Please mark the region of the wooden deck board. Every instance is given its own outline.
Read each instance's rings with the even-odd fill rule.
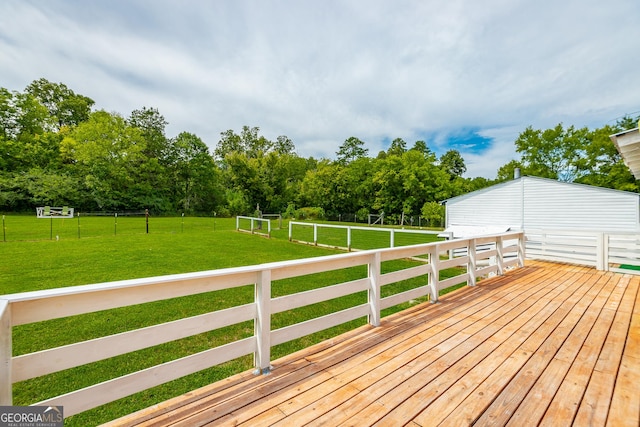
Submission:
[[[640,308],[639,277],[599,272],[585,267],[529,261],[526,267],[444,296],[437,305],[424,304],[385,318],[379,328],[366,326],[273,362],[274,370],[270,375],[256,376],[244,373],[112,422],[110,425],[180,426],[215,425],[358,425],[526,425],[638,425],[640,421]]]

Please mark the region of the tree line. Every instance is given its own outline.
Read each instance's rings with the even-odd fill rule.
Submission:
[[[35,206],[71,206],[80,211],[128,211],[148,209],[155,214],[175,214],[179,213],[227,216],[254,213],[257,208],[266,213],[281,213],[295,217],[309,216],[333,218],[349,213],[364,221],[369,213],[384,213],[388,216],[421,216],[434,222],[443,216],[440,201],[512,178],[514,168],[519,167],[522,173],[638,192],[638,185],[609,139],[610,134],[632,126],[633,119],[626,117],[614,125],[594,130],[558,127],[546,130],[525,129],[514,143],[521,158],[500,167],[497,180],[463,177],[467,167],[459,151],[449,150],[438,158],[425,141],[417,141],[410,145],[400,138],[394,139],[387,150],[370,157],[364,142],[356,137],[347,138],[336,153],[336,159],[299,157],[293,140],[283,135],[272,141],[261,135],[258,127],[245,126],[239,131],[229,130],[222,132],[212,153],[201,137],[185,131],[172,138],[166,135],[167,121],[156,108],[141,107],[126,117],[94,108],[94,101],[62,84],[40,79],[31,83],[21,92],[0,88],[0,210],[7,212],[32,212]]]

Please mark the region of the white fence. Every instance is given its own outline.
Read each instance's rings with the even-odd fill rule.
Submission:
[[[342,229],[346,231],[346,247],[337,247],[350,251],[353,249],[352,244],[352,230],[358,230],[370,232],[389,233],[389,247],[395,247],[395,237],[397,233],[416,234],[422,234],[439,235],[444,232],[439,231],[404,229],[352,226],[336,225],[328,224],[299,222],[291,221],[289,224],[289,241],[312,244],[318,246],[327,246],[336,247],[332,245],[319,243],[319,230],[323,228],[330,229]],[[313,240],[309,241],[293,238],[293,232],[294,226],[305,228],[313,228]]]
[[[289,341],[365,316],[374,327],[380,324],[381,310],[423,296],[437,302],[439,290],[458,284],[475,285],[477,277],[503,273],[506,268],[524,266],[524,233],[516,232],[483,237],[376,250],[218,270],[55,289],[0,296],[0,405],[12,405],[12,384],[22,381],[124,354],[246,321],[254,321],[254,332],[252,336],[39,402],[38,405],[63,405],[66,417],[242,356],[253,354],[257,373],[269,371],[271,365],[270,354],[272,346]],[[253,302],[192,317],[19,356],[12,356],[12,330],[15,326],[138,304],[239,287],[252,284],[255,290]],[[303,292],[271,298],[272,281],[349,268],[355,266],[367,266],[367,275],[360,279]],[[271,318],[273,314],[367,290],[367,302],[347,309],[275,330],[271,330]],[[381,290],[385,285],[424,276],[424,285],[382,298]],[[381,262],[425,256],[424,262],[402,270],[381,274]],[[440,272],[453,267],[461,267],[461,274],[440,281]],[[441,257],[464,249],[465,255],[451,258]]]
[[[270,238],[271,234],[271,220],[262,218],[243,216],[236,216],[236,230],[249,232],[253,234],[257,234],[264,235]],[[263,227],[265,222],[267,225],[267,231],[265,234]],[[249,224],[249,227],[243,227],[243,224]]]
[[[635,270],[631,267],[640,267],[640,235],[636,233],[618,233],[566,231],[554,230],[526,230],[526,252],[528,258],[571,263],[595,267],[599,270],[611,271],[635,274],[640,274],[640,271]]]

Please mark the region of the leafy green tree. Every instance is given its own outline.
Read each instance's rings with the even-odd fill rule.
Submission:
[[[416,150],[409,150],[401,156],[389,156],[383,160],[376,170],[373,180],[376,190],[375,200],[373,206],[373,211],[383,211],[390,215],[395,214],[415,215],[419,213],[425,202],[444,200],[450,193],[450,180],[448,174],[426,158],[423,154]]]
[[[273,145],[273,148],[276,153],[283,155],[295,155],[295,146],[292,140],[284,135],[280,135],[282,136],[278,136],[276,141]]]
[[[390,145],[389,149],[387,151],[387,155],[393,155],[402,156],[403,153],[407,151],[406,146],[406,142],[401,138],[395,138]]]
[[[428,147],[426,142],[422,140],[419,140],[414,143],[414,146],[410,149],[417,151],[423,155],[428,161],[435,162],[436,158],[435,155],[432,150]]]
[[[88,120],[94,101],[86,96],[76,94],[64,84],[60,83],[53,83],[43,78],[34,81],[26,88],[25,92],[38,99],[40,103],[46,107],[51,118],[53,118],[59,128],[63,126],[74,126],[84,121]]]
[[[567,182],[571,182],[580,176],[580,169],[577,163],[584,155],[588,140],[589,129],[585,128],[576,129],[572,126],[565,129],[561,123],[551,129],[541,130],[535,130],[530,126],[525,129],[515,141],[516,151],[521,154],[521,162],[529,174]]]
[[[609,126],[604,127],[590,132],[589,137],[589,144],[585,147],[584,156],[580,158],[577,164],[580,171],[580,176],[575,182],[627,191],[638,192],[639,188],[638,183],[629,169],[624,163],[622,157],[609,137],[620,129]]]
[[[219,185],[219,175],[214,162],[205,143],[195,135],[187,132],[183,132],[171,141],[169,158],[174,175],[175,191],[179,208],[188,213],[197,212],[212,212],[222,201],[222,190]]]
[[[367,156],[368,149],[364,147],[365,143],[359,139],[353,136],[346,139],[344,143],[340,146],[338,151],[336,152],[337,158],[337,162],[341,164],[345,165],[359,158]]]
[[[449,174],[452,180],[457,177],[461,177],[466,171],[466,166],[464,160],[458,150],[450,149],[440,157],[440,166],[445,172]]]
[[[145,142],[139,129],[129,126],[121,116],[103,111],[98,111],[91,114],[88,120],[80,124],[63,139],[60,148],[63,158],[78,179],[82,180],[86,198],[80,202],[83,207],[110,210],[140,208],[138,198],[141,194],[139,174],[140,166],[145,160],[144,152]]]
[[[435,227],[439,227],[444,224],[445,212],[445,207],[439,203],[434,201],[430,201],[425,203],[422,207],[421,212],[422,217],[428,221],[430,226]]]
[[[516,169],[520,169],[521,176],[528,175],[527,171],[520,161],[516,160],[511,160],[510,162],[500,167],[497,173],[497,181],[501,182],[506,181],[512,180],[514,178]]]
[[[156,158],[163,162],[168,154],[169,147],[168,146],[169,142],[165,132],[166,127],[168,123],[158,110],[154,108],[141,107],[142,109],[133,110],[127,122],[134,127],[139,128],[146,143],[145,155],[152,158]]]

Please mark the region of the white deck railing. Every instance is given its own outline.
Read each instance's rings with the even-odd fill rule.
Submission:
[[[563,231],[559,230],[526,230],[526,252],[528,258],[560,262],[564,262],[595,267],[599,270],[636,274],[640,274],[640,271],[628,268],[629,266],[640,267],[640,234],[636,233]]]
[[[65,416],[70,416],[149,388],[245,355],[254,354],[256,373],[268,371],[271,365],[270,354],[272,346],[366,316],[370,324],[379,326],[381,310],[423,296],[429,296],[433,302],[437,301],[439,290],[461,283],[474,285],[478,277],[503,273],[507,267],[524,266],[524,233],[516,232],[476,238],[376,250],[218,270],[70,287],[0,296],[0,405],[12,405],[12,384],[26,380],[246,321],[254,321],[254,336],[239,340],[43,401],[37,405],[63,405]],[[251,303],[135,330],[18,356],[12,356],[12,328],[19,325],[161,300],[244,286],[254,284],[255,298]],[[368,273],[364,278],[272,299],[271,286],[273,281],[346,268],[366,265]],[[355,293],[368,290],[368,302],[341,311],[275,330],[271,330],[271,316],[276,313]],[[386,285],[421,276],[425,277],[424,285],[383,298],[380,289]],[[381,274],[381,263],[385,261],[421,257],[424,263],[402,270]],[[440,272],[453,267],[462,267],[463,273],[440,281]],[[452,253],[464,253],[458,256],[442,257]]]

